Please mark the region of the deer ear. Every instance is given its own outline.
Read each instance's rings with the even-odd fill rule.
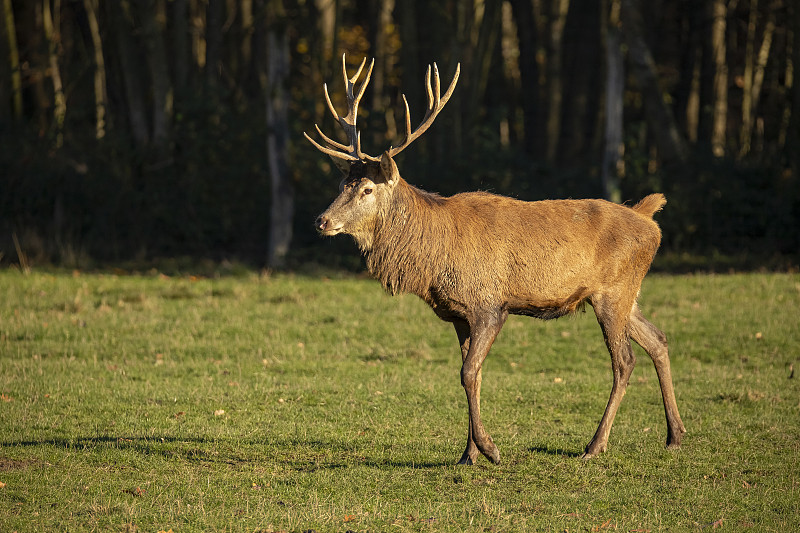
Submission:
[[[351,162],[347,160],[331,156],[331,159],[336,167],[340,170],[345,177],[349,175],[350,168],[351,166]]]
[[[390,155],[388,150],[381,155],[380,165],[382,174],[387,184],[391,186],[395,185],[400,175],[396,164]]]

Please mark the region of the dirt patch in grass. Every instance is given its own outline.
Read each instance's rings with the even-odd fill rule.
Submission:
[[[34,459],[13,459],[4,457],[0,457],[0,472],[8,472],[12,471],[21,470],[39,463],[39,461]]]

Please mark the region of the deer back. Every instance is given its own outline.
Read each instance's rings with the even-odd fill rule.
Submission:
[[[602,200],[557,200],[526,202],[482,192],[465,193],[446,198],[424,192],[400,181],[393,194],[390,208],[376,225],[372,245],[364,250],[369,270],[390,293],[409,292],[422,296],[441,316],[462,316],[468,309],[506,307],[510,312],[552,318],[574,311],[591,294],[605,287],[618,286],[625,276],[644,277],[660,242],[660,230],[648,213],[658,201],[650,201],[644,206],[637,205],[643,212]]]

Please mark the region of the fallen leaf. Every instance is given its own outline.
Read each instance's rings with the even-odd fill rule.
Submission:
[[[7,484],[1,481],[0,482],[0,488],[4,488],[6,485]]]
[[[9,402],[13,401],[13,398],[6,394],[0,394],[0,399],[5,402]]]
[[[214,411],[214,416],[221,416],[225,414],[225,412],[223,409],[219,409]]]
[[[143,489],[137,486],[136,488],[132,489],[124,489],[123,492],[130,494],[136,497],[140,497],[144,495],[145,493],[145,489]]]
[[[596,532],[609,528],[612,521],[612,519],[609,519],[605,521],[605,522],[598,526],[594,526],[592,529],[593,532]]]
[[[557,378],[554,378],[554,383],[561,383],[563,382],[563,378],[559,377],[555,377]]]

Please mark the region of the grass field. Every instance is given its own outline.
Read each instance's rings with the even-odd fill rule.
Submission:
[[[586,463],[578,459],[602,414],[611,386],[610,361],[592,311],[548,323],[512,316],[497,341],[484,367],[482,418],[501,451],[502,464],[456,467],[466,439],[467,404],[459,379],[460,356],[454,331],[414,297],[388,297],[376,282],[364,279],[245,275],[218,279],[35,272],[26,276],[9,269],[0,274],[0,531],[391,531],[682,531],[709,530],[796,531],[800,526],[800,376],[793,376],[800,358],[800,274],[648,276],[642,289],[641,308],[669,337],[677,401],[688,432],[679,451],[664,450],[666,427],[654,367],[642,350],[614,426],[607,453]]]

